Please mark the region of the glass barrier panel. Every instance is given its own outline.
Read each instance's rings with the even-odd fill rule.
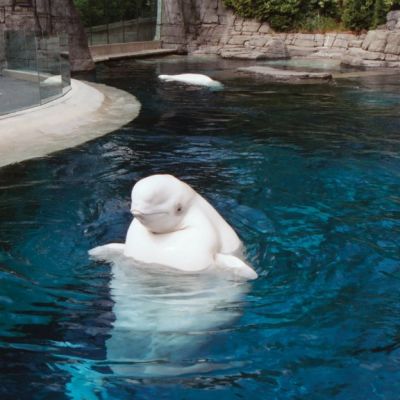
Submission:
[[[60,44],[60,66],[62,81],[62,89],[64,94],[71,89],[71,73],[70,69],[69,46],[69,40],[67,34],[62,34],[59,36]]]
[[[42,104],[61,96],[71,90],[71,83],[68,40],[68,35],[64,35],[38,38],[33,32],[15,31],[0,32],[0,115],[6,114]]]
[[[0,115],[13,112],[40,104],[39,78],[37,71],[36,46],[36,39],[34,33],[23,32],[5,31],[2,39],[4,59],[1,63],[2,67],[0,77]]]
[[[40,86],[40,95],[42,104],[62,95],[63,89],[61,70],[60,42],[58,37],[53,37],[42,37],[37,39],[38,46],[37,50],[38,70]]]
[[[5,55],[6,47],[5,40],[5,36],[4,32],[0,31],[0,76],[2,75],[2,71],[6,68],[6,60]]]

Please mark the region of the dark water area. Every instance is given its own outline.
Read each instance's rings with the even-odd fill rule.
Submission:
[[[158,73],[199,72],[222,77],[227,64],[216,62],[172,62],[168,58],[160,61],[133,61],[100,66],[96,80],[132,92],[143,105],[140,116],[122,129],[76,148],[0,169],[0,399],[309,399],[399,399],[400,382],[400,84],[397,76],[361,78],[320,85],[290,85],[274,84],[246,77],[224,79],[225,90],[215,91],[158,82]],[[139,178],[156,173],[170,173],[186,181],[209,200],[236,230],[246,246],[248,259],[259,274],[258,280],[244,284],[203,277],[172,277],[133,271],[130,275],[107,265],[89,260],[87,250],[100,244],[123,241],[130,222],[129,204],[131,187]]]

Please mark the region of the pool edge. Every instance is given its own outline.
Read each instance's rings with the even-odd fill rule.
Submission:
[[[127,92],[107,85],[81,81],[73,79],[71,83],[72,89],[64,96],[46,104],[5,115],[0,118],[0,167],[38,157],[42,157],[57,151],[76,146],[116,130],[136,118],[140,112],[141,104],[134,96]]]

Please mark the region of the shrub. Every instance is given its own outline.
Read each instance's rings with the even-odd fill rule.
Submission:
[[[346,27],[354,31],[360,31],[364,29],[368,29],[371,25],[372,21],[374,6],[374,0],[347,0],[345,4],[342,19],[345,26]]]
[[[386,0],[385,4],[387,5],[390,10],[399,10],[400,8],[400,0]]]
[[[234,9],[237,14],[243,17],[252,18],[256,18],[260,20],[268,21],[272,28],[279,31],[286,31],[308,26],[307,30],[325,30],[324,25],[328,25],[333,27],[337,25],[336,21],[340,21],[340,6],[341,0],[224,0],[225,5]]]
[[[240,16],[248,18],[254,18],[255,16],[255,11],[252,5],[253,1],[251,0],[224,0],[225,5],[234,9],[235,12]]]
[[[341,0],[311,0],[309,1],[303,2],[302,10],[305,15],[311,16],[330,17],[336,19],[340,18],[340,12]]]
[[[302,0],[288,0],[284,1],[280,0],[224,0],[226,5],[233,8],[237,14],[243,17],[253,18],[257,18],[261,20],[267,20],[273,29],[282,30],[288,30],[293,27],[296,17],[299,13]]]
[[[224,0],[225,4],[234,9],[237,14],[243,17],[252,18],[256,18],[260,20],[268,21],[272,28],[279,31],[298,30],[315,31],[322,32],[334,29],[335,30],[346,28],[355,31],[359,31],[380,25],[385,22],[386,13],[391,9],[400,9],[400,0],[281,0]]]
[[[384,0],[375,0],[373,13],[371,27],[375,28],[384,23],[386,19],[386,15],[388,11],[388,7],[385,5]]]
[[[335,31],[342,31],[343,29],[341,22],[334,18],[325,16],[317,15],[311,15],[297,22],[295,27],[296,31],[316,33],[323,33]]]

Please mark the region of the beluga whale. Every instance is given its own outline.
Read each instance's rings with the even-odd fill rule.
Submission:
[[[159,75],[158,78],[163,81],[170,82],[178,82],[188,84],[188,85],[203,86],[211,88],[219,89],[223,88],[222,83],[212,79],[206,75],[202,74],[190,73],[183,73],[185,74],[169,75]]]
[[[134,217],[127,232],[125,243],[112,243],[102,246],[96,247],[89,251],[90,256],[95,259],[110,261],[122,255],[143,266],[160,266],[179,273],[199,273],[219,271],[227,272],[232,277],[244,280],[256,279],[258,275],[250,265],[244,260],[242,243],[235,231],[223,218],[212,205],[189,185],[173,176],[166,174],[157,174],[139,180],[132,189],[131,204],[131,211]]]
[[[48,77],[40,82],[41,85],[48,86],[62,85],[62,76],[60,75],[55,75]]]

